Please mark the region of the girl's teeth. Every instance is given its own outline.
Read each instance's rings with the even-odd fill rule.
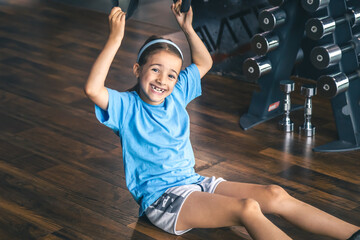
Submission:
[[[156,91],[157,92],[162,93],[165,91],[159,88],[157,88],[157,87],[152,85],[152,87],[151,85],[152,89]]]

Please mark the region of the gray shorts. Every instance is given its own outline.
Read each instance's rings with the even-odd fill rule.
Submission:
[[[145,213],[148,219],[156,226],[160,228],[169,233],[177,235],[181,235],[191,230],[191,229],[180,231],[176,231],[176,225],[179,214],[182,206],[186,199],[192,192],[199,191],[213,193],[220,182],[225,181],[223,178],[209,177],[205,177],[204,180],[196,184],[186,185],[169,188],[161,197],[146,209]]]

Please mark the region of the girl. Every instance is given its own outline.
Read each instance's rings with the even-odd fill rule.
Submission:
[[[182,71],[183,56],[179,47],[169,40],[153,37],[147,40],[138,53],[137,61],[133,67],[133,72],[139,82],[131,91],[121,92],[106,88],[104,84],[109,68],[124,36],[125,22],[125,13],[118,7],[113,8],[109,16],[110,34],[107,43],[94,64],[85,86],[85,93],[95,104],[96,115],[100,122],[111,128],[121,139],[127,187],[140,207],[139,215],[146,215],[153,224],[170,233],[180,235],[194,228],[213,228],[237,225],[243,225],[254,239],[290,239],[287,235],[269,221],[263,214],[268,213],[277,214],[305,230],[339,239],[360,239],[359,227],[345,222],[300,201],[287,194],[281,187],[272,185],[268,186],[231,182],[220,178],[199,176],[194,170],[195,160],[189,138],[189,117],[185,109],[188,103],[201,94],[200,80],[212,66],[211,56],[195,32],[192,26],[192,8],[186,13],[180,13],[181,0],[172,5],[172,10],[182,30],[186,36],[191,50],[192,64]]]

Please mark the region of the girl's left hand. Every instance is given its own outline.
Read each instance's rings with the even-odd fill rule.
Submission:
[[[192,28],[193,13],[191,5],[188,12],[182,12],[180,11],[182,2],[182,0],[178,0],[177,2],[172,4],[171,7],[173,14],[174,14],[177,21],[182,30],[185,30],[189,28],[189,27]]]

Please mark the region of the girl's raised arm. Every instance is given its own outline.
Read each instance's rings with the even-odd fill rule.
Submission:
[[[180,27],[184,33],[188,41],[190,47],[192,60],[193,63],[196,64],[199,70],[201,78],[211,69],[213,62],[211,56],[206,47],[196,33],[192,26],[193,12],[191,6],[188,12],[180,12],[181,5],[182,1],[178,0],[176,3],[172,4],[171,8],[173,12]]]
[[[122,40],[124,36],[125,24],[125,13],[118,7],[114,7],[109,15],[110,31],[109,37],[103,49],[93,65],[88,78],[85,85],[84,90],[86,95],[97,105],[104,110],[107,110],[109,98],[107,90],[105,87],[105,82],[109,69],[114,58],[121,44]]]

